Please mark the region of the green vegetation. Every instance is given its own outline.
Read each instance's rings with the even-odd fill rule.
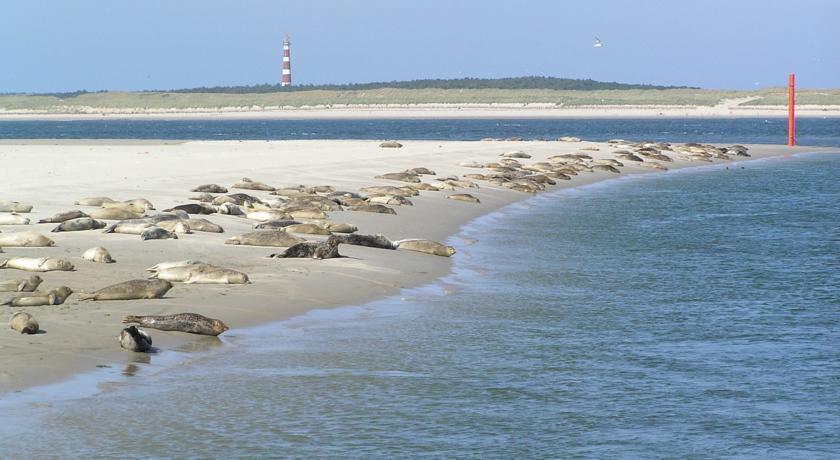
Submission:
[[[840,89],[821,90],[815,89],[813,90],[797,90],[796,101],[796,105],[831,105],[840,106]],[[787,88],[776,88],[763,91],[758,99],[751,101],[743,105],[755,105],[759,106],[770,105],[787,105],[788,99]]]
[[[171,90],[166,92],[179,93],[235,93],[233,94],[309,91],[317,90],[336,91],[347,91],[389,89],[445,89],[506,89],[510,90],[529,89],[563,90],[584,91],[642,89],[685,89],[690,87],[680,86],[664,86],[637,84],[628,84],[612,82],[601,82],[589,79],[572,79],[551,77],[527,76],[519,77],[488,79],[478,78],[446,79],[429,79],[404,81],[379,82],[355,84],[298,85],[287,87],[283,87],[278,84],[271,85],[267,84],[250,86],[206,87],[187,89]]]

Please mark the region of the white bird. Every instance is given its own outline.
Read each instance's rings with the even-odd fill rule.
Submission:
[[[598,37],[595,37],[595,42],[593,46],[594,47],[599,48],[603,46],[602,42],[601,41]]]

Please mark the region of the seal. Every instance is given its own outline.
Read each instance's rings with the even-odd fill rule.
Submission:
[[[33,206],[28,204],[24,204],[16,201],[4,201],[0,200],[0,212],[30,213],[33,207]]]
[[[620,174],[620,171],[615,167],[611,165],[597,164],[596,164],[592,166],[593,171],[594,170],[608,172],[619,174]]]
[[[115,202],[111,203],[103,203],[102,208],[105,209],[118,209],[141,215],[143,215],[147,209],[144,205],[140,204],[131,203],[123,202]]]
[[[116,262],[111,256],[109,252],[103,247],[95,247],[87,250],[82,254],[82,259],[88,261],[92,262],[105,263],[114,263]]]
[[[480,200],[477,198],[470,194],[452,194],[447,196],[447,199],[479,204]]]
[[[418,191],[438,191],[441,189],[431,184],[422,182],[420,183],[410,184],[405,187]]]
[[[290,225],[285,227],[285,231],[293,233],[305,234],[318,235],[331,235],[331,231],[321,226],[315,224],[309,223],[305,223],[301,224]]]
[[[332,233],[353,233],[358,231],[358,227],[354,225],[346,223],[340,223],[326,222],[320,225],[327,230]]]
[[[57,226],[50,231],[53,232],[58,232],[81,231],[91,230],[104,228],[108,225],[105,222],[87,217],[70,219],[63,221]]]
[[[182,282],[186,284],[251,284],[247,274],[234,270],[207,264],[192,264],[183,266],[170,268],[157,271],[153,273],[148,277],[151,279],[160,279],[169,281]]]
[[[68,260],[48,257],[35,258],[31,257],[14,257],[3,260],[0,264],[0,269],[15,269],[27,271],[41,272],[54,271],[72,271],[75,269],[72,263]]]
[[[36,334],[39,330],[39,324],[29,313],[23,312],[15,312],[12,316],[9,322],[10,328],[22,334]]]
[[[101,208],[90,211],[89,216],[94,219],[111,220],[116,220],[137,219],[143,217],[143,214],[130,211],[125,209],[117,208]]]
[[[242,178],[239,182],[235,183],[231,188],[245,189],[248,190],[269,191],[274,191],[275,187],[270,186],[264,183],[252,180],[248,178]]]
[[[416,168],[412,168],[405,171],[404,172],[408,174],[419,175],[436,175],[436,173],[428,168],[422,167],[414,167]]]
[[[123,318],[122,322],[126,324],[136,323],[144,327],[166,331],[175,331],[201,335],[218,336],[230,328],[221,320],[206,317],[202,315],[194,313],[179,313],[170,315],[152,315],[148,316],[134,315],[128,315]]]
[[[397,214],[395,210],[384,205],[378,204],[371,204],[369,205],[363,205],[350,207],[347,209],[351,211],[389,214],[395,215]]]
[[[150,352],[152,345],[152,340],[149,334],[143,330],[132,325],[123,329],[117,339],[123,349],[135,352]]]
[[[279,247],[289,247],[304,241],[303,239],[292,235],[282,230],[260,230],[229,238],[225,242],[225,244],[238,245],[260,246]]]
[[[359,189],[363,192],[372,194],[389,195],[393,195],[407,197],[419,195],[419,191],[414,189],[410,186],[399,187],[391,186],[370,186]]]
[[[117,201],[107,197],[87,197],[76,201],[74,204],[76,205],[101,207],[103,203],[112,203]]]
[[[0,304],[1,305],[17,306],[22,307],[52,305],[62,305],[68,297],[74,292],[68,286],[62,286],[48,291],[37,291],[22,293],[12,298],[7,300]]]
[[[191,228],[188,223],[182,220],[178,219],[179,220],[168,220],[162,221],[157,223],[157,226],[173,233],[191,234],[192,232]]]
[[[140,234],[141,239],[145,241],[148,240],[173,239],[178,239],[177,234],[160,227],[156,226],[151,227],[147,228]]]
[[[305,242],[296,244],[290,247],[281,253],[275,253],[268,256],[270,258],[302,258],[325,259],[342,257],[338,251],[338,247],[341,241],[337,236],[330,236],[325,242]]]
[[[215,197],[211,204],[218,205],[225,203],[231,203],[236,204],[242,206],[249,206],[253,204],[260,204],[265,203],[257,197],[243,193],[235,193],[233,194],[226,195]]]
[[[381,148],[402,148],[403,146],[404,145],[396,141],[386,141],[379,144],[380,149]]]
[[[499,155],[500,157],[507,158],[517,158],[528,159],[532,156],[520,150],[518,151],[512,151],[503,153]]]
[[[401,196],[393,195],[378,195],[376,196],[371,196],[368,201],[371,204],[396,205],[404,205],[413,206],[413,202],[406,198]]]
[[[217,233],[224,233],[224,229],[221,226],[211,222],[209,220],[202,218],[191,218],[186,220],[186,222],[190,229],[194,231]]]
[[[189,214],[198,214],[207,215],[216,213],[216,209],[212,206],[201,203],[189,203],[175,206],[171,208],[164,210],[164,212],[173,212],[179,210],[184,211]]]
[[[138,221],[124,221],[108,225],[103,231],[103,233],[116,233],[140,235],[147,229],[155,225],[147,220],[140,220]]]
[[[79,295],[79,300],[91,300],[95,301],[106,300],[121,300],[150,299],[161,298],[172,288],[172,284],[168,281],[164,280],[132,280],[115,284],[98,290],[92,293]]]
[[[196,187],[190,190],[192,192],[220,193],[227,193],[228,189],[227,188],[217,184],[204,184]]]
[[[170,268],[181,267],[191,265],[208,265],[203,262],[191,260],[184,260],[180,261],[168,262],[163,262],[151,267],[146,269],[145,271],[154,272],[165,270]]]
[[[416,175],[403,172],[398,172],[394,173],[387,173],[373,177],[377,179],[381,179],[399,181],[413,183],[417,183],[421,182],[420,178]]]
[[[279,229],[294,225],[300,224],[301,222],[294,220],[290,220],[271,220],[255,224],[254,229]]]
[[[326,213],[318,209],[299,209],[287,212],[289,216],[294,219],[325,219],[328,217]]]
[[[32,292],[44,281],[37,275],[31,275],[29,278],[21,279],[0,281],[0,292]]]
[[[214,201],[215,197],[215,196],[209,193],[200,193],[200,194],[192,196],[189,197],[190,200],[195,200],[204,203],[210,203]]]
[[[0,247],[50,247],[55,246],[55,242],[51,239],[36,232],[30,231],[22,232],[4,234],[0,234]]]
[[[246,219],[260,221],[286,220],[290,220],[291,218],[288,214],[282,211],[276,210],[269,210],[265,211],[257,211],[249,212],[245,215]]]
[[[38,223],[59,223],[64,222],[68,220],[80,218],[85,217],[89,217],[87,214],[79,210],[72,210],[58,213],[50,217],[38,220]]]
[[[375,248],[392,250],[396,248],[395,244],[383,235],[381,234],[374,235],[354,234],[348,235],[337,235],[337,237],[341,243],[346,244]]]
[[[15,213],[9,214],[0,214],[0,225],[27,225],[30,223],[30,219],[19,215]]]
[[[430,240],[418,239],[407,239],[396,241],[394,243],[398,249],[402,249],[430,254],[438,256],[449,257],[456,252],[454,248]]]

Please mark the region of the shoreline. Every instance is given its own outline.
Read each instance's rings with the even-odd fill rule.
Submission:
[[[565,107],[552,104],[466,104],[407,104],[311,106],[275,108],[253,108],[245,107],[178,109],[117,109],[85,108],[73,111],[0,110],[0,121],[72,121],[113,120],[303,120],[383,119],[449,119],[464,118],[483,119],[580,118],[597,119],[648,118],[787,118],[787,106],[740,106],[727,103],[714,106],[676,106],[672,105],[654,106],[585,106]],[[800,118],[840,118],[840,106],[815,106],[801,105],[796,107],[796,115]]]
[[[72,298],[50,318],[58,321],[62,316],[61,310],[69,310],[70,314],[85,315],[84,309],[90,306],[95,312],[87,312],[89,324],[94,317],[101,323],[110,324],[107,335],[112,336],[118,332],[118,316],[126,312],[129,305],[135,308],[132,312],[147,309],[143,314],[154,314],[160,306],[170,314],[189,305],[197,305],[196,300],[203,300],[217,313],[218,318],[223,313],[231,316],[244,313],[248,318],[237,317],[235,321],[224,318],[233,328],[230,334],[237,334],[244,328],[284,321],[313,310],[363,304],[393,296],[408,288],[416,288],[434,283],[451,273],[452,260],[420,254],[410,254],[400,250],[398,254],[376,254],[376,250],[342,245],[342,252],[350,256],[352,267],[320,267],[319,264],[338,265],[330,262],[345,260],[337,259],[325,261],[295,261],[284,275],[304,274],[303,279],[294,280],[292,288],[298,288],[301,284],[305,289],[320,286],[327,280],[334,288],[333,297],[324,293],[308,294],[298,298],[292,298],[282,309],[268,312],[260,311],[252,306],[233,305],[219,298],[219,294],[230,299],[242,297],[249,302],[263,303],[263,307],[271,302],[272,291],[281,280],[272,279],[272,272],[263,270],[267,264],[260,260],[261,266],[246,270],[257,283],[242,288],[225,286],[219,287],[183,286],[177,283],[172,292],[173,300],[163,301],[102,302],[104,309],[93,303],[80,303]],[[397,151],[376,148],[376,143],[366,141],[271,141],[271,147],[298,152],[309,152],[339,148],[349,150],[354,154],[356,163],[368,156],[367,161],[378,161],[386,164],[397,163],[391,169],[396,170],[405,165],[423,166],[429,165],[440,174],[448,172],[444,168],[464,172],[475,172],[453,166],[464,159],[480,159],[487,161],[498,158],[498,152],[519,149],[535,154],[533,162],[553,153],[576,150],[585,146],[604,146],[604,143],[525,142],[504,142],[480,143],[475,141],[463,142],[412,141],[406,143],[406,147]],[[397,206],[398,214],[411,214],[400,223],[394,221],[388,222],[382,215],[357,216],[364,213],[353,213],[352,217],[363,233],[377,233],[376,229],[385,229],[384,233],[392,239],[407,237],[409,231],[424,234],[415,236],[443,241],[458,235],[463,227],[480,218],[498,211],[505,206],[527,200],[532,195],[491,187],[485,187],[483,182],[480,190],[457,190],[461,192],[469,192],[481,197],[483,205],[470,207],[463,203],[440,199],[439,192],[427,192],[416,200],[415,209]],[[123,352],[112,342],[107,343],[112,347],[93,347],[83,339],[74,341],[65,335],[66,345],[70,344],[70,350],[62,349],[59,356],[49,356],[50,348],[40,351],[40,359],[53,362],[51,372],[34,372],[19,363],[10,363],[20,371],[17,383],[14,371],[10,376],[8,369],[0,376],[0,401],[6,395],[24,388],[30,389],[53,383],[65,382],[72,377],[89,373],[95,365],[104,364],[118,367],[122,364],[132,365],[137,354]],[[277,155],[265,146],[265,142],[248,142],[217,141],[213,142],[188,142],[181,144],[150,144],[146,147],[162,150],[181,149],[197,154],[191,160],[198,161],[202,158],[213,158],[205,150],[235,150],[233,146],[244,144],[244,151],[270,158]],[[225,341],[220,339],[189,336],[185,334],[167,333],[152,330],[156,345],[162,350],[164,355],[153,355],[147,358],[154,360],[162,358],[170,350],[188,352],[215,347]],[[67,148],[73,147],[80,150],[94,151],[91,160],[97,160],[100,154],[114,155],[113,149],[118,150],[123,164],[131,164],[136,155],[154,155],[158,152],[133,152],[140,144],[110,146],[106,144],[91,145],[67,143]],[[382,173],[383,164],[366,165],[359,171],[343,171],[336,180],[338,184],[352,187],[359,184],[397,184],[372,179],[373,172]],[[792,153],[837,151],[837,149],[802,147],[792,149],[782,146],[756,145],[749,148],[754,157],[745,161],[786,155]],[[85,182],[80,184],[77,177],[57,186],[73,188],[73,198],[79,198],[81,190],[99,190],[117,195],[120,190],[125,194],[129,184],[120,179],[107,185]],[[159,243],[175,243],[171,240],[141,243],[126,235],[109,235],[103,244],[114,252],[111,247],[123,249],[127,259],[131,256],[141,256],[128,248]],[[560,183],[544,193],[625,177],[597,173],[577,177],[572,181]],[[175,169],[188,177],[173,176],[178,178],[177,190],[184,191],[202,181],[191,175],[189,160],[186,165],[174,165]],[[248,231],[251,222],[235,222],[233,216],[224,216],[226,233],[222,234],[223,238]],[[36,208],[44,207],[48,210],[67,208],[66,197],[61,197],[63,201],[43,198],[35,200]],[[332,163],[342,163],[342,158],[332,158],[326,163],[312,160],[310,166],[316,171],[321,171],[327,166],[338,166]],[[70,238],[65,241],[59,241],[59,246],[75,246],[96,245],[88,238],[78,242]],[[234,248],[246,253],[246,257],[272,252],[270,248]],[[25,151],[34,149],[44,154],[48,146],[20,143],[13,146]],[[215,249],[229,253],[230,247],[216,247],[217,239],[203,241],[200,249]],[[42,196],[44,192],[36,186],[30,186],[27,193],[21,193],[22,198]],[[147,195],[155,203],[172,204],[160,199],[173,191],[164,187],[158,196]],[[54,322],[52,328],[46,327],[48,334],[33,337],[44,339],[58,333],[60,323]],[[429,159],[444,153],[432,154],[428,153],[434,146],[447,151],[446,158]],[[211,174],[225,174],[217,177],[235,177],[243,171],[232,172],[215,170]],[[0,335],[0,347],[8,348],[13,345],[8,339],[8,334]],[[16,251],[8,247],[5,255],[37,252],[32,249]],[[296,178],[309,178],[311,173],[304,163],[294,165],[307,171],[303,176],[295,175]],[[675,164],[673,170],[709,164]],[[72,235],[73,237],[102,237],[98,232],[73,232],[78,233],[93,233],[89,235]],[[42,312],[45,307],[30,308],[39,318],[47,314]],[[622,172],[634,174],[653,172],[640,168]],[[331,219],[337,221],[352,221],[347,212],[341,212],[343,218]],[[448,219],[440,225],[429,224],[428,219]],[[70,165],[77,172],[89,165],[83,160],[81,165]],[[133,270],[148,263],[144,261],[130,262]],[[124,274],[110,275],[115,282],[127,279]],[[91,324],[85,329],[94,334],[99,328],[96,324]],[[20,190],[27,181],[25,175],[17,179]],[[76,285],[84,283],[72,274],[62,276],[66,279],[76,278]],[[267,172],[260,171],[259,176],[252,170],[255,179],[260,181]],[[105,281],[94,280],[87,286],[101,286]],[[150,254],[151,260],[162,261],[159,254]],[[277,169],[288,169],[289,164],[279,163]],[[58,172],[43,177],[64,177]],[[74,320],[72,326],[84,327],[80,322]],[[175,245],[167,244],[169,248],[164,253],[174,250]],[[111,243],[111,237],[125,237]],[[175,296],[174,292],[182,290],[187,292]],[[385,276],[384,281],[371,274]],[[54,281],[49,278],[60,278],[44,276],[45,280]],[[10,145],[4,145],[3,155]],[[119,258],[115,268],[121,268]],[[337,183],[329,179],[321,182]],[[168,354],[178,359],[177,353]],[[89,267],[74,261],[78,266]],[[24,272],[14,272],[16,277]],[[158,171],[151,171],[151,176],[155,175]],[[271,180],[273,184],[283,180]],[[4,233],[10,227],[3,226]],[[242,268],[234,264],[231,268]],[[158,163],[165,160],[151,160]],[[174,257],[165,260],[179,260]],[[8,278],[9,273],[1,273]],[[35,357],[38,353],[27,356]],[[158,209],[165,208],[159,204]],[[38,231],[44,231],[42,226]],[[313,182],[300,180],[305,183]]]

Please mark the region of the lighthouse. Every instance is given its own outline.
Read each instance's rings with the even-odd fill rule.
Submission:
[[[281,87],[291,86],[292,82],[291,78],[290,59],[290,44],[289,37],[287,34],[284,39],[283,46],[283,57],[282,72]]]

